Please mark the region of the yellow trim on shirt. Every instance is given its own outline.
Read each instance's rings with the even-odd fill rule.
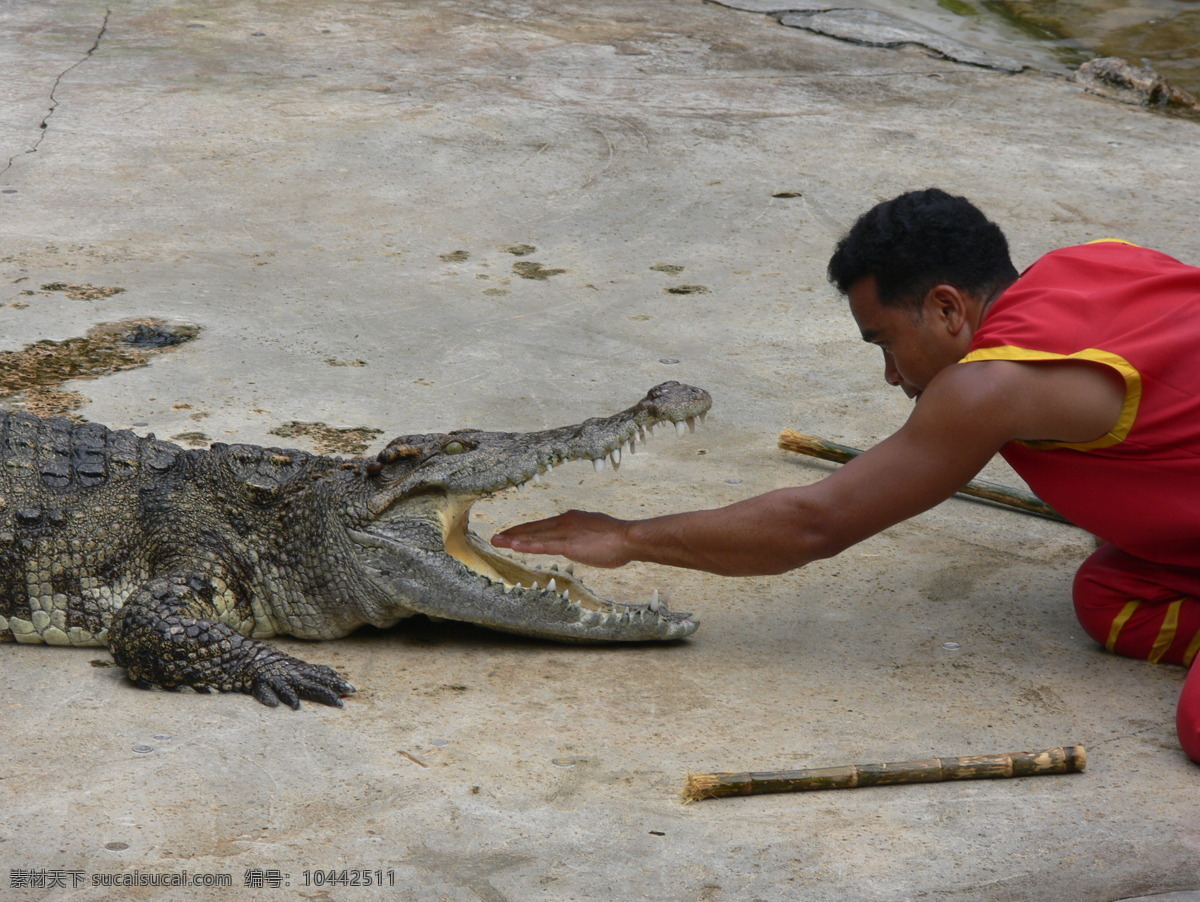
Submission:
[[[1139,601],[1135,600],[1129,602],[1123,607],[1121,611],[1114,619],[1111,625],[1109,635],[1105,645],[1106,651],[1113,652],[1121,631],[1130,618],[1140,605]]]
[[[958,363],[979,361],[1002,360],[1021,362],[1065,361],[1072,360],[1091,362],[1107,366],[1115,370],[1123,377],[1126,387],[1125,397],[1118,420],[1111,431],[1097,439],[1082,443],[1047,441],[1023,441],[1018,443],[1036,449],[1065,448],[1082,451],[1104,448],[1118,444],[1126,439],[1134,424],[1142,395],[1142,379],[1137,369],[1124,358],[1114,353],[1092,348],[1068,354],[1032,350],[1014,346],[983,347],[964,356]]]
[[[1116,238],[1103,238],[1090,241],[1084,243],[1087,245],[1103,243],[1120,243],[1135,247],[1141,247],[1141,246],[1127,240]]]
[[[1180,609],[1184,601],[1180,599],[1169,603],[1161,628],[1148,657],[1149,663],[1158,663],[1173,643],[1177,629]]]

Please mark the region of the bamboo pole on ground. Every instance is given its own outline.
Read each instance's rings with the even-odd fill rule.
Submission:
[[[1009,507],[1038,516],[1064,523],[1070,523],[1052,508],[1032,493],[981,480],[973,480],[961,489],[958,493]],[[845,463],[861,454],[861,450],[827,441],[787,429],[781,432],[777,445],[782,449],[838,463]]]
[[[970,779],[1006,778],[1083,772],[1086,765],[1086,749],[1077,745],[1036,751],[863,765],[857,765],[773,772],[690,774],[683,790],[683,801],[689,802],[712,798],[760,794],[948,781]]]

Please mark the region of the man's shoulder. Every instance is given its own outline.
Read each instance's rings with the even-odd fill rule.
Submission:
[[[997,358],[965,361],[948,368],[937,379],[945,416],[958,420],[965,426],[984,418],[994,419],[998,428],[1012,440],[1032,441],[1089,442],[1108,434],[1118,422],[1126,401],[1127,385],[1119,370],[1085,358],[1063,358],[1039,361]]]
[[[1015,285],[1019,285],[1030,276],[1042,279],[1061,273],[1071,279],[1086,278],[1089,272],[1107,280],[1118,274],[1133,273],[1185,266],[1182,262],[1166,253],[1120,238],[1102,238],[1083,243],[1061,247],[1045,253],[1023,272]]]

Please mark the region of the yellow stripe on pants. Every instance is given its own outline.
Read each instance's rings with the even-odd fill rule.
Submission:
[[[1192,639],[1184,654],[1182,662],[1184,666],[1190,666],[1200,651],[1200,630],[1196,634]]]
[[[1148,657],[1149,663],[1157,663],[1170,648],[1174,640],[1178,625],[1179,613],[1183,602],[1181,598],[1169,604],[1162,626]]]
[[[1110,630],[1107,642],[1105,644],[1106,649],[1110,652],[1114,652],[1117,640],[1121,631],[1130,618],[1140,605],[1139,601],[1134,600],[1127,603],[1113,621]]]

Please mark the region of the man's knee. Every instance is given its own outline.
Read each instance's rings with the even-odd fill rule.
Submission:
[[[1073,595],[1076,614],[1081,625],[1092,638],[1110,651],[1137,658],[1189,665],[1200,647],[1200,569],[1161,565],[1135,557],[1106,544],[1084,562],[1075,577]]]
[[[1130,600],[1130,596],[1113,576],[1112,556],[1107,550],[1113,546],[1104,546],[1087,559],[1080,567],[1075,576],[1073,586],[1073,600],[1076,616],[1080,624],[1091,638],[1103,645],[1108,644],[1113,622]]]
[[[1192,761],[1200,764],[1200,669],[1193,667],[1184,684],[1177,709],[1177,731],[1182,748]]]

